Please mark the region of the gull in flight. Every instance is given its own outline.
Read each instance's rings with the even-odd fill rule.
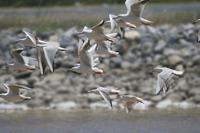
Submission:
[[[114,51],[112,51],[110,47],[111,47],[111,42],[107,41],[95,41],[98,43],[92,46],[96,48],[95,49],[96,54],[101,55],[110,55],[114,57],[117,57],[115,56],[119,55],[119,53]]]
[[[126,28],[127,27],[132,28],[136,28],[136,26],[135,25],[128,22],[124,22],[123,20],[116,16],[112,14],[109,14],[109,19],[111,20],[104,22],[107,23],[105,24],[110,23],[111,27],[111,32],[113,32],[115,28],[118,28],[121,33],[123,30],[122,28]]]
[[[124,20],[122,21],[127,22],[134,23],[138,21],[145,25],[149,25],[153,23],[154,22],[145,19],[141,17],[146,4],[147,3],[151,0],[140,0],[142,1],[136,0],[126,0],[125,4],[127,9],[127,13],[125,14],[120,14],[116,17],[112,18],[114,19],[117,20],[115,19]]]
[[[14,58],[15,62],[14,64],[9,64],[8,67],[12,68],[14,70],[23,70],[21,71],[26,70],[35,70],[36,67],[31,65],[30,66],[31,62],[35,62],[36,60],[36,59],[24,56],[23,56],[20,54],[23,50],[23,48],[18,48],[20,49],[16,49],[12,50],[11,54]]]
[[[23,86],[15,84],[3,84],[7,90],[7,93],[4,93],[0,94],[0,97],[9,102],[16,102],[24,100],[30,100],[31,98],[32,97],[27,97],[21,94],[20,93],[20,89],[29,90],[30,90],[30,88]]]
[[[99,87],[96,89],[88,91],[88,93],[93,93],[99,95],[103,96],[102,97],[106,102],[109,106],[111,108],[113,108],[111,99],[110,99],[109,95],[119,95],[120,90],[119,92],[119,90],[104,88],[105,87]]]
[[[34,35],[26,31],[23,31],[26,36],[25,38],[21,39],[20,39],[14,43],[21,43],[26,46],[33,46],[37,44],[44,44],[48,43],[39,39]]]
[[[89,39],[86,39],[84,43],[83,40],[80,39],[79,43],[78,54],[80,60],[80,64],[77,64],[72,68],[68,70],[73,71],[79,73],[89,73],[102,74],[103,72],[103,70],[96,67],[98,60],[98,58],[94,59],[95,52],[95,48],[90,46],[90,43]]]
[[[144,105],[143,101],[144,100],[140,98],[132,95],[122,95],[124,96],[119,96],[119,98],[125,101],[125,108],[127,113],[128,113],[133,110],[134,106],[138,103],[143,103]]]
[[[163,90],[163,93],[166,94],[166,93],[170,87],[171,85],[171,79],[174,77],[179,77],[183,75],[183,71],[178,71],[167,68],[157,68],[152,72],[158,72],[159,74],[157,76],[157,82],[156,91],[156,95],[160,93],[161,90]]]
[[[108,40],[106,41],[114,42],[115,40],[116,39],[111,36],[107,35],[103,33],[104,20],[102,20],[99,24],[91,28],[89,28],[85,26],[82,32],[81,32],[76,35],[84,34],[90,39],[94,39],[96,41],[100,40],[103,41]]]
[[[55,55],[57,51],[66,51],[66,49],[58,46],[52,45],[53,41],[51,44],[51,42],[47,42],[49,43],[39,45],[35,45],[36,49],[37,47],[38,52],[38,56],[40,71],[43,76],[45,70],[47,66],[48,65],[52,73],[53,71],[54,73],[54,65]]]
[[[198,42],[200,42],[200,28],[198,31]],[[194,22],[192,23],[195,24],[200,23],[200,19],[198,19]]]

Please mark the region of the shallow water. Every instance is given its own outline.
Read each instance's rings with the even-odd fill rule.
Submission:
[[[193,110],[164,110],[156,111],[158,110],[144,111],[135,111],[129,114],[121,111],[120,112],[104,111],[93,112],[87,111],[69,112],[47,111],[30,111],[26,112],[4,113],[0,114],[0,133],[196,133],[200,132],[200,109]]]

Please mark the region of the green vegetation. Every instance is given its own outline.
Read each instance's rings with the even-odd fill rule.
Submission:
[[[42,31],[51,31],[59,28],[66,29],[75,26],[75,27],[79,27],[81,29],[85,26],[92,26],[98,23],[102,19],[107,20],[108,16],[103,14],[97,15],[96,14],[86,15],[85,15],[83,19],[83,14],[78,13],[74,13],[72,14],[64,15],[64,17],[63,18],[63,14],[52,14],[24,15],[10,15],[1,15],[0,13],[0,22],[1,20],[0,27],[1,29],[5,29],[9,28],[13,29],[21,29],[25,27],[27,27],[33,30],[44,32]],[[198,18],[200,18],[200,11],[176,11],[178,12],[173,12],[163,15],[162,13],[160,14],[154,14],[148,13],[150,14],[145,14],[144,17],[154,22],[153,26],[165,24],[178,25],[184,23],[190,23],[194,21]],[[16,9],[12,11],[14,12],[20,9]]]
[[[47,6],[68,6],[73,5],[77,2],[78,2],[85,5],[93,5],[106,3],[111,4],[122,4],[126,1],[124,0],[0,0],[0,7],[30,7]],[[200,2],[200,0],[151,0],[151,3],[172,3],[179,2],[177,3],[190,2]]]

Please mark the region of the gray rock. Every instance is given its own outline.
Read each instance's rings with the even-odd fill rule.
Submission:
[[[167,98],[168,99],[169,99],[174,102],[180,102],[184,99],[177,93],[172,93],[168,95]]]
[[[170,65],[177,65],[175,64],[182,63],[183,62],[183,58],[179,56],[175,55],[170,56],[168,57],[168,61]]]
[[[26,105],[22,105],[10,104],[0,104],[0,111],[5,112],[19,111],[25,111],[29,109]]]
[[[200,95],[200,89],[198,88],[192,88],[191,90],[190,88],[188,94],[191,96]]]
[[[200,103],[200,94],[198,94],[193,97],[193,101],[198,104]]]
[[[190,102],[185,101],[181,102],[176,102],[172,105],[178,108],[188,109],[193,108],[197,107],[196,106],[195,104]]]
[[[113,68],[120,68],[121,66],[122,58],[119,56],[115,57],[110,59],[110,67]]]
[[[163,40],[159,40],[154,49],[155,52],[161,53],[165,47],[166,46],[166,42]]]
[[[69,91],[67,87],[68,86],[59,86],[59,88],[58,86],[56,90],[58,94],[65,94],[69,93]]]
[[[165,48],[163,52],[164,56],[168,56],[167,57],[171,55],[179,55],[179,51],[177,51],[171,48]]]
[[[76,46],[78,42],[73,38],[73,34],[74,36],[77,32],[78,33],[76,28],[74,27],[70,29],[65,32],[64,35],[62,35],[59,41],[62,47],[74,46],[75,47]]]
[[[37,82],[39,81],[39,78],[35,76],[31,76],[31,77],[27,79],[28,84],[30,84],[32,86]]]
[[[98,103],[94,103],[90,104],[90,108],[93,110],[100,109],[108,109],[109,107],[106,103],[96,102]]]
[[[158,102],[162,100],[162,96],[160,95],[154,95],[156,96],[152,96],[151,99],[153,102]]]
[[[186,91],[186,93],[189,89],[188,90],[189,87],[186,81],[186,79],[183,79],[179,80],[176,86],[177,87],[179,91]]]
[[[166,100],[159,102],[156,106],[156,108],[160,109],[164,109],[169,107],[173,105],[173,103],[170,99],[166,99]]]
[[[71,111],[71,110],[76,108],[77,106],[77,104],[73,101],[67,101],[69,102],[64,102],[50,105],[52,106],[52,107],[58,110]]]

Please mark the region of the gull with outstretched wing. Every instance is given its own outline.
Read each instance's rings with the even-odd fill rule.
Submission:
[[[7,93],[4,93],[0,94],[0,98],[2,98],[7,101],[10,102],[16,102],[24,100],[29,100],[32,98],[30,97],[25,96],[21,94],[20,93],[20,89],[29,90],[30,90],[30,88],[20,85],[14,84],[10,84],[4,83],[6,84],[3,84],[6,89],[7,89]]]

